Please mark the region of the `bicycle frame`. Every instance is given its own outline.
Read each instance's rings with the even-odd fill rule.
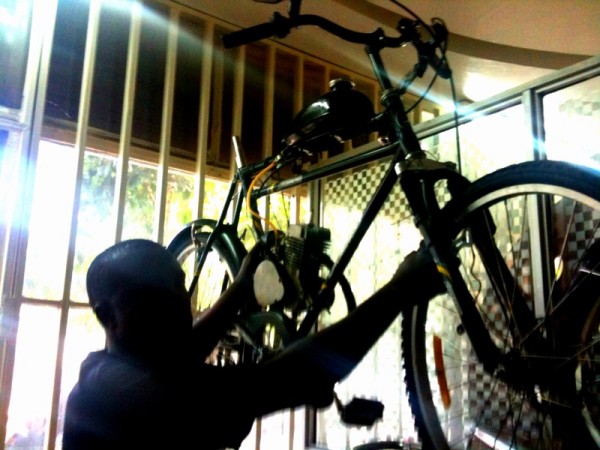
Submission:
[[[590,226],[574,216],[598,212],[597,175],[557,161],[530,161],[501,169],[470,183],[452,163],[429,159],[408,119],[402,98],[409,84],[430,65],[442,78],[446,65],[444,36],[431,30],[444,22],[432,20],[431,29],[413,14],[415,21],[398,21],[399,38],[387,38],[380,29],[372,33],[355,33],[319,16],[302,16],[297,9],[287,18],[277,14],[268,22],[232,33],[235,46],[274,36],[283,37],[295,26],[315,25],[347,41],[363,44],[381,89],[383,112],[376,114],[370,100],[347,80],[332,80],[329,90],[293,117],[290,131],[275,155],[247,165],[236,137],[233,142],[237,166],[218,220],[198,218],[178,233],[168,247],[189,276],[190,258],[196,256],[195,278],[190,289],[193,313],[210,308],[243,264],[248,243],[241,231],[243,207],[250,209],[251,228],[267,267],[277,269],[272,277],[255,278],[254,288],[266,286],[266,291],[245,302],[227,324],[208,362],[215,364],[254,364],[266,361],[315,330],[322,312],[329,309],[340,292],[350,314],[357,304],[346,273],[373,223],[384,212],[398,187],[402,194],[402,214],[406,208],[421,236],[420,251],[428,251],[436,265],[421,280],[397,278],[416,271],[410,259],[390,263],[399,269],[393,279],[412,287],[392,298],[401,314],[401,347],[408,398],[424,448],[456,448],[457,442],[474,443],[479,431],[497,441],[551,448],[562,440],[600,444],[597,438],[597,349],[598,311],[597,282],[585,281],[578,266],[595,269],[599,253],[597,214]],[[325,223],[290,223],[289,229],[272,224],[270,214],[259,215],[258,204],[270,196],[375,162],[384,171],[346,242],[339,242],[335,261],[326,253],[333,233]],[[333,138],[344,142],[365,132],[379,137],[376,141],[314,164],[281,179],[279,170],[305,162],[305,156],[319,154]],[[420,59],[405,79],[393,84],[380,55],[382,48],[414,44]],[[448,295],[429,299],[418,287],[441,275]],[[431,34],[424,43],[418,35],[421,25]],[[488,420],[489,406],[497,397],[499,405]],[[586,238],[570,238],[581,228],[585,228]],[[577,246],[577,256],[565,251],[573,241]],[[205,291],[195,288],[201,274]],[[582,256],[580,242],[587,246]],[[289,0],[299,8],[300,0]],[[565,198],[571,202],[559,208]],[[544,290],[544,295],[529,294]]]
[[[387,46],[397,47],[406,44],[406,39],[394,40],[384,39],[380,32],[371,34],[357,33],[344,29],[319,16],[298,16],[294,17],[295,23],[317,25],[344,39],[366,44],[366,51],[383,92],[382,101],[385,111],[376,118],[389,133],[389,144],[378,146],[346,159],[311,169],[300,175],[253,190],[249,196],[251,209],[256,212],[258,199],[287,189],[318,180],[364,163],[391,156],[387,170],[344,249],[334,263],[314,304],[300,324],[297,335],[306,336],[313,328],[321,311],[329,307],[333,299],[333,290],[340,280],[352,257],[394,186],[397,182],[405,194],[416,224],[420,231],[425,245],[429,248],[446,282],[447,289],[457,303],[476,354],[487,370],[493,372],[500,366],[502,359],[499,351],[492,341],[473,302],[472,297],[459,271],[459,264],[453,245],[453,239],[446,227],[437,220],[440,209],[434,193],[434,184],[441,180],[447,180],[449,192],[453,197],[461,194],[471,183],[456,171],[452,165],[428,159],[409,121],[402,99],[404,89],[394,88],[380,56],[380,51]],[[237,195],[237,200],[233,206],[231,225],[238,227],[243,200],[248,192],[252,178],[263,169],[277,161],[277,157],[269,157],[253,165],[244,165],[240,147],[234,142],[238,167],[232,180],[223,210],[206,244],[209,249],[215,237],[224,227],[233,201]],[[485,227],[485,232],[475,233],[476,245],[482,254],[489,255],[489,261],[493,261],[496,249],[487,230],[488,225],[483,217],[476,227]],[[259,240],[265,232],[260,220],[255,218],[252,223],[255,236]],[[206,256],[206,250],[198,256],[196,274],[200,272]],[[518,311],[525,316],[518,320],[531,321],[529,311]],[[510,273],[507,267],[502,267],[497,273]]]

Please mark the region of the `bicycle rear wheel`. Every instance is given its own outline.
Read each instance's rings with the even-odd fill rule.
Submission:
[[[217,234],[207,254],[206,260],[190,293],[190,302],[194,319],[198,318],[203,312],[211,307],[232,282],[239,270],[246,251],[242,243],[230,236],[225,232]],[[191,287],[199,254],[205,250],[210,236],[214,229],[216,223],[212,220],[204,219],[198,219],[182,229],[169,244],[167,248],[176,258],[183,269],[186,276],[185,285]],[[208,361],[216,365],[225,365],[236,364],[240,362],[240,355],[243,344],[237,329],[231,328]]]
[[[208,253],[198,279],[191,295],[192,310],[195,317],[203,310],[210,307],[231,283],[239,270],[243,258],[247,252],[243,244],[230,236],[225,232],[218,233]],[[209,236],[214,230],[215,222],[207,219],[198,219],[182,229],[169,244],[167,248],[177,259],[186,274],[186,286],[190,286],[195,272],[198,255],[205,250]]]
[[[553,161],[537,161],[509,167],[476,181],[461,198],[451,201],[444,210],[445,220],[455,227],[455,246],[461,261],[461,272],[491,338],[504,357],[502,367],[488,374],[475,353],[468,334],[469,324],[463,323],[453,300],[446,295],[412,307],[403,315],[403,350],[409,399],[424,448],[445,449],[485,448],[514,449],[583,449],[600,448],[599,428],[600,343],[600,179],[596,171]],[[482,212],[495,223],[486,230],[498,249],[501,261],[492,260],[491,253],[474,246],[474,220],[480,232]],[[511,275],[501,280],[493,268],[504,263]],[[519,320],[515,313],[524,308],[531,320]]]
[[[186,274],[186,286],[191,286],[190,291],[191,307],[195,319],[206,310],[212,307],[214,303],[230,285],[240,269],[243,258],[247,252],[242,242],[236,235],[233,227],[227,225],[215,232],[216,221],[200,218],[182,229],[167,247],[175,256]],[[299,328],[310,323],[309,332],[317,324],[322,325],[323,312],[327,310],[327,305],[317,305],[312,296],[309,303],[310,311],[314,315],[315,324],[308,317],[306,307],[297,312],[291,310],[298,305],[286,305],[284,300],[267,308],[261,308],[255,301],[249,301],[237,317],[229,330],[209,358],[208,362],[217,365],[234,365],[242,363],[253,363],[272,356],[282,350],[300,336]],[[343,275],[339,282],[340,289],[338,293],[343,300],[346,314],[356,308],[356,301],[347,279]],[[317,276],[330,271],[334,262],[324,253],[317,258]],[[204,263],[197,275],[197,280],[193,281],[199,255],[206,250],[211,233],[215,233]],[[312,285],[319,287],[322,283],[322,279],[312,280]],[[303,297],[304,303],[309,301]]]

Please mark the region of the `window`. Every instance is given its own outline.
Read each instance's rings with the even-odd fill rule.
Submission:
[[[0,111],[3,107],[17,110],[21,109],[29,46],[29,33],[31,9],[31,2],[27,0],[5,0],[0,5],[0,67],[2,67],[2,75],[0,79]]]
[[[218,217],[231,171],[231,135],[240,134],[250,162],[276,150],[294,113],[327,90],[328,64],[274,44],[262,43],[243,49],[223,49],[220,38],[229,25],[165,2],[143,2],[139,29],[132,18],[131,2],[102,1],[97,12],[92,1],[58,0],[54,38],[48,66],[48,81],[41,134],[25,149],[21,131],[29,126],[0,128],[0,249],[3,264],[8,233],[20,229],[18,250],[1,270],[10,270],[16,281],[3,299],[2,332],[12,333],[8,351],[3,353],[1,374],[10,372],[10,384],[1,399],[0,410],[7,410],[6,437],[38,430],[45,442],[35,448],[44,448],[50,440],[60,447],[65,402],[85,354],[104,346],[104,334],[87,304],[84,276],[93,257],[117,239],[156,236],[158,203],[164,200],[164,211],[159,218],[166,243],[188,222],[196,217],[199,177],[203,177],[204,217]],[[0,107],[20,108],[29,39],[27,33],[31,11],[29,0],[9,0],[0,7],[0,18],[17,17],[24,36],[12,44],[0,33],[0,58],[10,58],[10,76],[2,79]],[[304,446],[304,409],[266,418],[244,445],[252,446],[261,433],[280,442],[291,442],[286,435],[293,433],[294,449]],[[277,218],[277,225],[285,230],[290,222],[309,220],[309,202],[305,189],[294,189],[274,196],[260,207]],[[35,173],[31,183],[31,205],[26,204],[27,223],[14,222],[12,207],[22,188],[19,165],[25,161]],[[89,23],[99,22],[93,71],[86,72],[85,58]],[[135,81],[127,84],[130,32],[140,32]],[[169,45],[169,29],[177,24],[176,53]],[[171,85],[165,70],[168,64],[175,64],[174,78]],[[117,201],[119,183],[126,182],[124,201]],[[134,90],[132,109],[124,108],[124,98]],[[89,104],[89,121],[80,111],[81,104]],[[243,77],[235,77],[241,60],[244,64]],[[81,87],[91,81],[90,97]],[[200,166],[197,155],[205,156],[206,166]],[[212,41],[211,51],[207,54],[206,40]],[[130,133],[122,125],[131,120]],[[171,107],[164,100],[171,96],[173,100]],[[167,174],[163,188],[161,174]]]

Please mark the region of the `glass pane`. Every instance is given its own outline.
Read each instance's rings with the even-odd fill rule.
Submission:
[[[0,67],[2,67],[2,75],[0,79],[0,107],[15,109],[20,109],[22,100],[28,53],[31,6],[31,0],[3,0],[0,4],[0,46]]]
[[[292,416],[291,417],[291,432],[294,434],[291,436],[292,446],[292,450],[306,450],[307,448],[305,443],[306,439],[306,426],[307,410],[304,406],[291,411]]]
[[[89,352],[103,348],[105,343],[105,336],[103,331],[90,308],[73,309],[69,313],[69,317],[65,342],[58,416],[57,423],[57,436],[56,449],[61,448],[64,423],[64,417],[67,398],[72,388],[78,379],[80,366],[83,361]]]
[[[229,31],[219,27],[215,27],[214,38],[213,63],[209,125],[210,129],[207,159],[210,164],[222,167],[228,168],[231,159],[232,139],[233,97],[234,91],[234,75],[236,59],[239,48],[228,49],[224,48],[220,37]]]
[[[57,300],[62,298],[72,212],[72,204],[75,182],[76,155],[72,147],[45,141],[40,141],[32,208],[29,222],[27,255],[23,291],[24,297]]]
[[[269,219],[277,229],[285,233],[288,229],[291,219],[291,212],[292,204],[291,206],[292,197],[283,193],[280,193],[269,196],[270,215]]]
[[[173,148],[172,153],[178,153],[195,160],[197,150],[200,97],[200,88],[202,69],[202,37],[203,29],[199,23],[190,18],[184,17],[180,21],[180,26],[178,38],[176,75],[172,124],[173,129],[171,144]]]
[[[156,166],[143,164],[131,161],[129,165],[129,170],[127,184],[126,206],[125,207],[123,233],[123,239],[140,238],[152,239],[156,193],[157,171]]]
[[[0,274],[4,273],[3,268],[4,259],[5,240],[8,234],[15,208],[20,197],[19,173],[18,168],[20,143],[21,137],[20,133],[12,132],[6,130],[0,129]],[[0,286],[2,276],[0,275]]]
[[[479,117],[468,123],[459,127],[460,137],[460,150],[463,172],[469,179],[473,180],[502,167],[515,163],[533,159],[533,154],[529,130],[527,129],[522,104],[492,114]],[[454,129],[440,134],[440,146],[445,147],[456,148],[456,135]],[[440,154],[444,154],[445,150],[441,150]]]
[[[304,106],[307,106],[317,98],[325,93],[328,89],[327,84],[330,81],[325,79],[325,66],[308,61],[304,63],[303,97],[303,102]]]
[[[169,171],[165,225],[165,242],[167,243],[188,223],[194,219],[192,216],[194,196],[194,177],[192,174],[180,171],[174,171]]]
[[[282,146],[281,142],[290,131],[290,124],[294,116],[294,95],[296,84],[296,79],[298,60],[297,56],[281,51],[276,51],[275,79],[274,109],[273,120],[273,139],[272,143],[274,155],[278,153]]]
[[[374,102],[376,85],[363,81],[358,80],[354,80],[356,90],[366,95],[373,105],[374,112],[379,102]],[[359,147],[368,143],[374,137],[368,133],[362,133],[353,138],[351,142],[350,141],[350,146],[354,148]]]
[[[442,161],[449,161],[457,163],[456,134],[454,129],[451,130],[432,135],[420,141],[421,147],[424,151],[428,153],[430,158]]]
[[[85,291],[85,276],[90,263],[95,256],[113,243],[115,238],[114,207],[114,195],[116,179],[116,158],[105,154],[86,152],[78,225],[78,232],[71,298],[76,301],[87,302],[87,295]],[[129,164],[128,183],[123,230],[123,239],[134,238],[152,238],[154,218],[156,179],[156,166],[132,160]],[[165,239],[167,243],[187,223],[192,220],[191,216],[193,196],[193,175],[180,171],[170,170],[168,176],[167,199],[165,221]]]
[[[87,151],[85,155],[79,209],[76,250],[73,271],[73,275],[70,298],[75,301],[87,303],[87,294],[85,288],[85,279],[88,267],[94,257],[115,241],[115,225],[113,219],[113,208],[116,174],[116,158],[104,154]]]
[[[7,435],[8,441],[17,441],[14,443],[28,443],[31,449],[42,449],[50,415],[56,357],[59,319],[59,308],[23,305],[20,311],[19,327],[17,337],[16,354],[10,402],[8,412]]]
[[[260,450],[276,449],[278,450],[282,449],[305,450],[306,412],[305,408],[299,408],[294,410],[289,410],[267,416],[260,421],[260,428],[257,427],[258,419],[254,424],[253,428],[247,437],[240,446],[240,450],[253,450],[257,448],[256,436],[258,428],[260,431]]]
[[[383,419],[374,427],[349,427],[341,422],[339,413],[335,406],[319,411],[317,418],[317,444],[326,448],[349,448],[374,440],[394,440],[411,437],[415,434],[404,386],[399,338],[401,321],[397,319],[349,376],[336,386],[336,391],[343,403],[348,403],[354,396],[378,400],[384,403],[385,411]],[[403,256],[416,249],[421,239],[403,195],[399,192],[399,186],[395,188],[363,239],[345,272],[358,302],[362,302],[391,278]],[[387,167],[383,164],[363,166],[338,176],[328,178],[324,187],[323,224],[331,230],[332,242],[330,254],[334,260],[340,254],[360,219],[370,197],[374,192]],[[342,297],[342,293],[336,290],[336,298],[329,317],[325,317],[323,324],[327,325],[338,320],[346,314],[345,304],[337,299]]]
[[[204,194],[203,217],[217,220],[225,203],[225,201],[228,191],[228,183],[212,178],[206,178],[204,188],[205,190]]]
[[[502,167],[515,163],[532,159],[533,155],[527,130],[523,107],[519,105],[493,114],[479,117],[472,121],[459,127],[461,164],[463,172],[469,179],[473,180]],[[429,137],[421,141],[422,148],[429,153],[432,158],[444,161],[458,162],[456,144],[457,135],[454,128]]]
[[[61,120],[76,121],[78,117],[78,112],[85,47],[89,2],[84,2],[77,0],[60,0],[58,4],[57,14],[49,73],[48,86],[45,109],[46,121],[49,117]]]
[[[245,439],[241,444],[239,450],[256,450],[257,446],[257,425],[258,421],[255,421],[251,430],[247,437]]]
[[[260,450],[279,450],[289,448],[291,432],[290,427],[290,411],[284,411],[278,413],[272,414],[262,418],[261,425],[261,433]]]
[[[586,164],[600,164],[600,107],[600,77],[596,77],[545,96],[543,100],[545,143],[548,158],[571,161]]]
[[[132,136],[136,138],[157,145],[160,141],[166,54],[168,17],[165,9],[145,2],[139,48],[139,54]]]
[[[15,165],[16,161],[10,157],[8,150],[8,145],[9,131],[0,129],[0,249],[4,247],[3,243],[5,235],[7,231],[8,217],[8,198],[5,194],[5,192],[12,183],[10,183],[9,175],[16,172],[15,169]],[[0,274],[1,272],[1,262],[0,264]],[[0,257],[0,261],[4,260]]]
[[[90,126],[105,131],[118,134],[120,131],[122,118],[124,86],[125,81],[130,21],[130,15],[129,8],[121,7],[111,2],[104,2],[101,10],[96,55],[90,113]]]

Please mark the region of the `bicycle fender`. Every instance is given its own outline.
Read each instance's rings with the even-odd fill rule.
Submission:
[[[222,252],[231,255],[234,266],[237,273],[247,252],[245,247],[241,240],[237,235],[236,229],[232,225],[228,224],[217,225],[217,221],[212,219],[207,219],[201,218],[188,223],[171,241],[166,249],[174,253],[176,243],[188,238],[195,232],[199,232],[203,230],[207,233],[214,233],[214,240],[213,245]]]
[[[208,219],[197,219],[193,221],[188,223],[174,236],[166,247],[167,250],[173,253],[175,251],[175,247],[177,243],[183,240],[189,239],[193,230],[198,230],[206,227],[210,228],[211,231],[215,229],[217,224],[216,220]]]
[[[212,233],[216,233],[215,242],[215,246],[230,254],[234,258],[233,261],[236,267],[236,274],[240,267],[244,258],[248,253],[243,243],[237,234],[237,230],[230,224],[223,224],[225,225],[217,226]]]

